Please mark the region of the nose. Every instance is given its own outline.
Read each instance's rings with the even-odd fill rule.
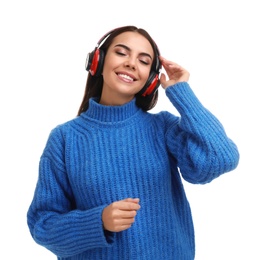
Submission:
[[[131,68],[129,69],[135,70],[136,68],[136,62],[134,58],[131,57],[129,58],[125,61],[124,66],[127,68]]]

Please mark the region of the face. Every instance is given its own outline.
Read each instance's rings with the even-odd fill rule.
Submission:
[[[126,103],[133,99],[136,93],[138,93],[144,86],[149,76],[154,57],[154,53],[151,45],[145,37],[136,32],[124,32],[113,39],[112,43],[109,47],[105,57],[102,75],[104,80],[102,94],[100,103],[112,105],[117,105]]]

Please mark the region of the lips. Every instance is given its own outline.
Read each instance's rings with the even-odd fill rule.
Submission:
[[[135,79],[131,76],[127,75],[129,74],[117,73],[118,77],[119,77],[126,81],[127,82],[133,82]]]

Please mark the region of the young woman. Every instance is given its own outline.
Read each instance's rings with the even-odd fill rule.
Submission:
[[[216,117],[203,106],[193,92],[188,83],[189,73],[179,65],[162,57],[155,43],[146,31],[132,26],[126,26],[112,30],[102,37],[93,51],[88,55],[86,68],[89,72],[84,96],[76,118],[54,128],[50,134],[39,163],[39,175],[34,196],[27,215],[29,229],[34,240],[51,251],[60,259],[73,259],[154,260],[192,260],[195,256],[194,232],[191,212],[182,183],[182,178],[191,183],[198,184],[208,183],[222,174],[233,170],[238,166],[239,155],[236,145],[226,134],[223,127]],[[158,96],[157,88],[161,84],[167,96],[181,116],[179,117],[165,111],[154,114],[147,111],[155,106]],[[162,66],[167,75],[159,72]]]

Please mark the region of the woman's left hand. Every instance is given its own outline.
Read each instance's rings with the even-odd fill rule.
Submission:
[[[167,74],[168,78],[169,79],[166,79],[166,75],[163,73],[161,73],[160,80],[161,86],[165,89],[168,87],[173,85],[179,82],[186,82],[189,80],[189,76],[190,76],[189,72],[183,68],[179,65],[175,63],[165,59],[164,57],[160,56],[160,60]]]

